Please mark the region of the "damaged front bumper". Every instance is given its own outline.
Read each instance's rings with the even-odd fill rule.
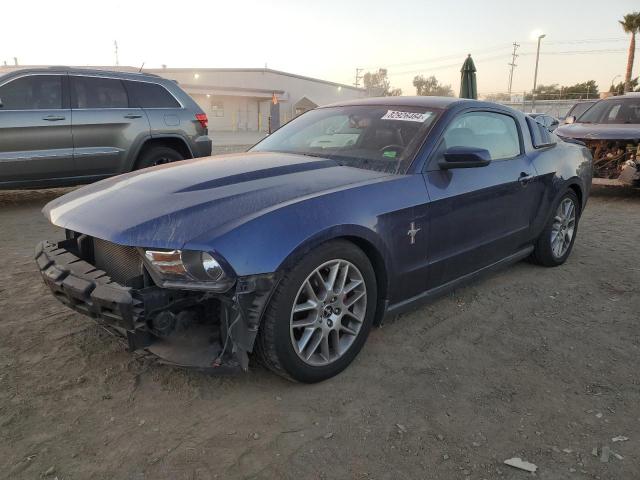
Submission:
[[[70,238],[60,242],[42,242],[36,247],[35,259],[44,281],[57,299],[69,307],[94,319],[107,328],[126,338],[129,351],[145,350],[157,356],[165,363],[219,373],[231,373],[248,370],[248,355],[252,351],[262,315],[276,284],[276,275],[268,274],[238,278],[234,288],[224,293],[166,289],[156,286],[148,275],[134,287],[123,285],[112,280],[108,274],[83,258],[79,238]]]

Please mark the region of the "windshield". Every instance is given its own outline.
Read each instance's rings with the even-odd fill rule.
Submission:
[[[569,111],[566,116],[573,116],[577,118],[581,115],[595,103],[593,102],[581,102],[583,103],[578,103],[573,106]]]
[[[616,124],[640,124],[640,98],[612,100],[604,100],[596,103],[578,119],[578,123],[593,123]]]
[[[391,173],[404,173],[408,167],[428,130],[433,123],[439,111],[433,109],[402,106],[344,106],[340,107],[319,108],[306,113],[288,123],[251,149],[253,151],[283,152],[334,159],[343,165]]]

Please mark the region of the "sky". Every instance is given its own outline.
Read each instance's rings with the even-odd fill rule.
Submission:
[[[415,75],[434,76],[457,92],[459,88],[460,68],[467,54],[471,53],[477,67],[478,89],[481,94],[507,91],[513,41],[520,43],[512,90],[519,92],[532,89],[533,83],[536,43],[531,36],[534,31],[545,32],[541,47],[538,83],[569,85],[595,78],[601,90],[607,90],[615,76],[624,74],[629,40],[617,22],[625,14],[640,9],[638,0],[526,0],[260,0],[156,1],[137,0],[31,1],[3,0],[0,34],[0,62],[12,63],[15,56],[21,64],[90,65],[115,65],[114,40],[119,44],[119,65],[158,67],[265,67],[350,84],[354,84],[356,67],[370,71],[387,67],[391,84],[409,95],[416,93],[411,81]],[[640,73],[640,54],[636,54],[634,76]]]

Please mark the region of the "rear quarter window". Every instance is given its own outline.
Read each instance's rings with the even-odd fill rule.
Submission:
[[[553,134],[544,126],[539,123],[531,117],[527,117],[526,119],[531,136],[534,148],[542,148],[551,146],[556,144]]]
[[[157,84],[151,83],[132,81],[125,81],[126,85],[132,107],[149,108],[179,108],[181,104],[162,86]]]

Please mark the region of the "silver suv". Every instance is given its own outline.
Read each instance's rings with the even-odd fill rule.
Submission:
[[[92,182],[110,176],[163,163],[210,155],[212,147],[208,135],[206,114],[175,82],[150,74],[128,73],[60,67],[41,69],[19,70],[0,77],[0,189],[60,186]]]

